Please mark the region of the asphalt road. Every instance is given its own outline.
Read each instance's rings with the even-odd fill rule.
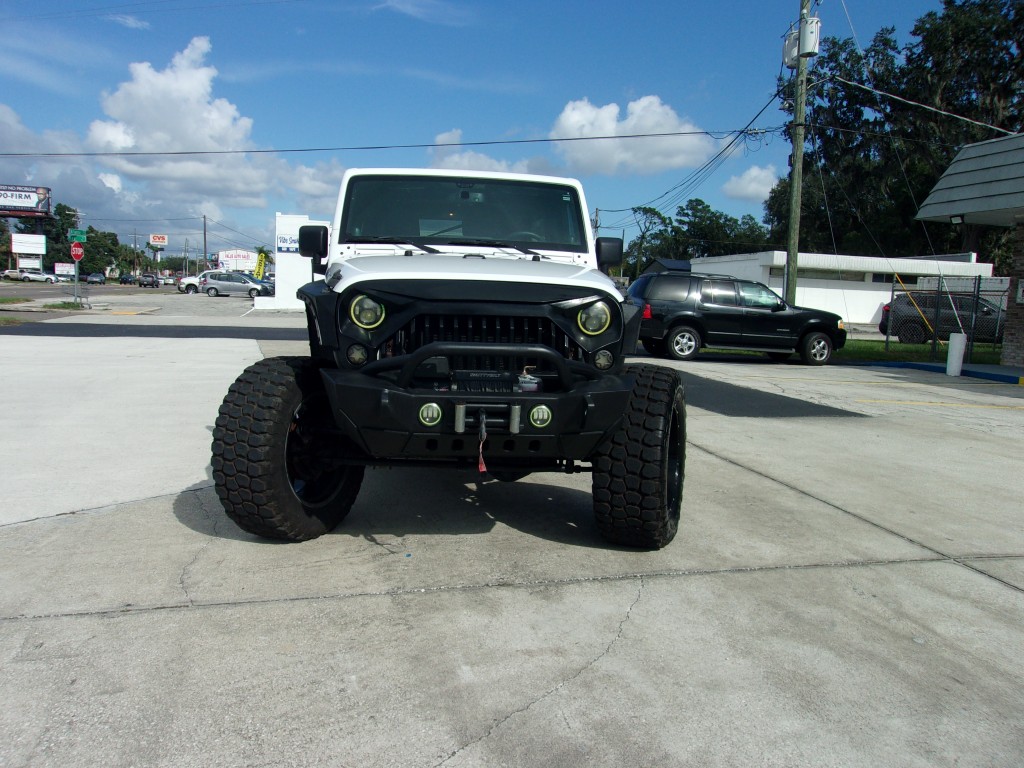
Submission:
[[[513,484],[483,481],[471,472],[371,470],[352,513],[335,533],[304,544],[265,543],[237,530],[220,509],[209,476],[210,429],[224,391],[244,366],[264,355],[303,353],[304,341],[273,336],[303,328],[301,315],[252,312],[248,299],[115,293],[92,313],[42,321],[49,334],[0,333],[2,424],[0,502],[0,766],[670,766],[1018,766],[1024,753],[1024,527],[1021,520],[1024,387],[911,370],[807,366],[710,358],[682,365],[689,400],[687,475],[681,533],[659,553],[609,548],[593,529],[587,475],[535,475]],[[67,336],[60,326],[92,327],[92,334]]]

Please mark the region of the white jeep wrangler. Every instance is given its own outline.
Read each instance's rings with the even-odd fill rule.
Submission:
[[[299,288],[308,321],[310,357],[267,358],[247,368],[230,388],[213,429],[212,464],[216,490],[228,515],[245,531],[267,537],[302,541],[332,530],[353,507],[367,466],[469,467],[500,481],[514,481],[534,472],[591,472],[595,521],[600,533],[612,543],[648,548],[664,547],[677,532],[684,481],[685,409],[683,388],[676,373],[666,367],[624,364],[637,344],[640,314],[600,269],[622,261],[622,240],[593,237],[581,184],[571,179],[518,174],[439,170],[348,170],[343,180],[332,228],[306,225],[299,230],[299,250],[325,278]]]

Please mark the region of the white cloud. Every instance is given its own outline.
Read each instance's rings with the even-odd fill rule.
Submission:
[[[762,202],[767,199],[768,195],[779,179],[775,165],[770,165],[766,167],[753,166],[740,175],[731,177],[722,187],[723,192],[730,198],[755,202]]]
[[[126,179],[148,183],[153,196],[169,203],[179,200],[195,201],[197,195],[209,196],[231,206],[256,207],[264,204],[263,192],[271,183],[273,162],[263,158],[254,159],[243,154],[175,155],[179,152],[241,150],[256,148],[250,138],[253,119],[241,115],[236,107],[225,99],[213,97],[213,83],[218,71],[204,62],[211,49],[209,38],[197,37],[181,52],[175,55],[167,69],[157,70],[148,62],[130,64],[131,79],[101,99],[104,112],[110,119],[92,122],[85,142],[94,151],[166,154],[106,156],[100,161]]]
[[[530,163],[526,160],[511,162],[497,159],[476,151],[468,150],[459,151],[460,147],[451,147],[434,147],[431,151],[431,167],[447,169],[511,172],[530,172]],[[462,142],[462,129],[454,129],[438,135],[435,139],[435,144],[451,144],[456,145]]]
[[[33,132],[12,108],[0,102],[0,145],[8,152],[33,153],[31,158],[0,158],[0,178],[9,183],[37,184],[53,188],[54,199],[80,209],[84,223],[103,229],[114,227],[159,227],[158,220],[197,217],[194,223],[169,223],[167,230],[199,229],[202,214],[270,243],[274,211],[332,211],[343,167],[336,161],[295,166],[279,155],[247,153],[258,148],[251,138],[253,121],[227,100],[215,96],[217,70],[206,62],[211,50],[209,39],[197,37],[162,70],[146,62],[130,65],[129,78],[99,99],[105,115],[91,124],[84,139],[72,132]],[[45,158],[44,153],[133,152],[141,154]],[[243,150],[237,154],[172,154],[207,150],[215,153],[227,149]],[[210,249],[221,246],[212,228]],[[230,237],[244,245],[244,238],[233,232]],[[146,222],[137,224],[114,224],[110,221]]]
[[[97,176],[101,182],[110,189],[116,192],[122,192],[123,186],[120,177],[115,174],[101,173]]]
[[[598,108],[585,99],[569,102],[557,119],[549,135],[553,139],[578,139],[590,137],[620,137],[644,134],[695,134],[663,136],[648,138],[613,138],[559,143],[557,148],[573,173],[589,174],[655,173],[673,169],[698,166],[708,159],[715,150],[715,142],[691,122],[680,117],[658,97],[651,95],[628,103],[625,117],[620,119],[620,106],[613,103]]]
[[[106,18],[128,28],[144,30],[149,29],[151,25],[147,22],[130,15],[119,14],[109,16]]]
[[[394,11],[426,22],[450,26],[464,26],[472,22],[473,16],[469,9],[444,0],[384,0],[373,10],[385,9]]]

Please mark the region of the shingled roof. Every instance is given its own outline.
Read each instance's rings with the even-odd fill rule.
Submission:
[[[938,181],[921,207],[915,219],[949,223],[959,216],[966,223],[1008,227],[1024,223],[1024,133],[969,145],[962,148]]]

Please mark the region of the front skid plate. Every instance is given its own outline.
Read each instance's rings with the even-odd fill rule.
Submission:
[[[321,373],[338,427],[372,457],[436,459],[473,457],[479,452],[480,418],[483,411],[490,455],[511,459],[586,459],[611,431],[618,427],[633,388],[633,375],[606,376],[580,385],[568,393],[518,393],[498,394],[399,389],[389,382],[365,375],[334,369],[323,369]],[[422,425],[419,416],[422,405],[436,403],[443,417],[435,428]],[[531,411],[542,404],[552,412],[552,422],[543,428],[530,424]]]

